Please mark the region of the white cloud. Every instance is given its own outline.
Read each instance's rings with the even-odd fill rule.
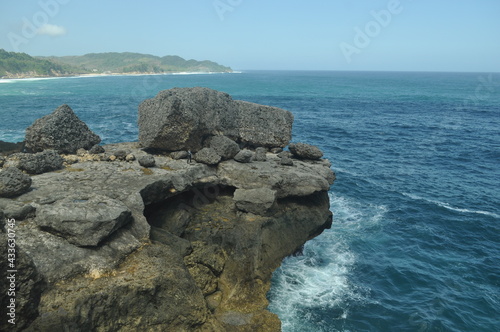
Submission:
[[[66,30],[64,27],[50,24],[44,24],[38,29],[37,33],[41,35],[57,36],[61,36],[66,34]]]

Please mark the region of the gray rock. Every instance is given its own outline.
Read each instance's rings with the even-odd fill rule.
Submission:
[[[210,139],[209,143],[209,147],[213,148],[216,152],[216,153],[222,157],[222,160],[226,160],[231,159],[240,151],[239,145],[235,142],[229,138],[225,136],[215,136]]]
[[[21,169],[31,174],[40,174],[53,171],[58,170],[63,168],[64,159],[54,150],[48,150],[33,154],[18,154],[20,160],[18,166]]]
[[[35,220],[28,219],[18,230],[19,234],[17,245],[27,251],[36,263],[37,268],[46,280],[50,282],[78,274],[85,273],[94,268],[105,269],[112,268],[149,238],[150,228],[144,215],[144,202],[139,191],[156,180],[153,176],[144,174],[141,167],[137,163],[125,164],[121,162],[101,162],[89,161],[80,163],[74,170],[65,169],[60,172],[46,173],[32,177],[34,189],[16,199],[20,202],[27,202],[38,209],[44,206],[49,208],[70,194],[86,195],[90,197],[97,194],[106,196],[121,202],[132,212],[133,220],[129,223],[112,234],[109,238],[102,241],[98,247],[81,247],[72,244],[62,237],[43,230],[37,225]],[[139,153],[143,151],[135,150]]]
[[[217,152],[212,148],[203,148],[194,155],[194,159],[198,162],[203,163],[209,165],[217,165],[221,160],[221,156],[217,154]]]
[[[138,158],[138,164],[144,167],[154,167],[156,163],[155,158],[151,155],[146,155]]]
[[[13,143],[0,140],[0,155],[10,155],[10,154],[22,152],[22,151],[24,147],[24,142]]]
[[[193,242],[193,252],[184,259],[186,265],[196,284],[205,296],[212,294],[217,290],[217,277],[223,270],[225,259],[224,255],[220,247],[199,242]]]
[[[282,151],[280,152],[276,155],[280,158],[284,158],[283,157],[289,158],[292,157],[292,153],[289,151]]]
[[[101,162],[102,161],[114,161],[116,160],[116,156],[113,156],[115,155],[109,152],[105,153],[104,153],[100,155]]]
[[[294,164],[292,159],[288,157],[282,157],[280,163],[281,165],[286,166],[293,166]]]
[[[301,159],[307,159],[316,160],[320,159],[323,155],[323,153],[318,147],[311,145],[303,143],[292,143],[289,145],[289,149],[294,156]]]
[[[38,308],[40,301],[41,295],[46,288],[46,284],[41,275],[38,273],[37,268],[30,256],[30,253],[25,251],[17,245],[15,249],[16,253],[15,267],[16,273],[9,272],[10,268],[7,267],[7,250],[10,243],[6,233],[0,232],[0,252],[5,253],[5,257],[2,261],[0,272],[0,278],[5,289],[0,294],[0,302],[4,308],[8,305],[13,297],[8,296],[8,291],[11,280],[15,285],[15,326],[6,320],[12,318],[8,313],[10,309],[3,309],[3,314],[5,318],[0,319],[0,331],[26,331],[26,329],[39,314]],[[14,273],[15,278],[11,279]],[[17,230],[19,225],[16,225]]]
[[[5,157],[1,156],[0,157],[0,168],[2,168],[4,166],[6,159]]]
[[[11,199],[5,198],[0,198],[0,211],[3,211],[5,217],[9,218],[13,218],[17,221],[24,220],[29,217],[33,217],[36,209],[30,204],[24,204]]]
[[[170,154],[170,157],[175,160],[185,159],[188,158],[188,152],[186,151],[175,151]]]
[[[91,147],[93,148],[90,148],[89,153],[92,154],[100,154],[105,152],[104,148],[101,146],[97,144]]]
[[[257,147],[255,151],[255,155],[253,157],[253,161],[258,161],[262,162],[267,160],[267,156],[266,155],[267,151],[266,149],[262,147]]]
[[[269,151],[271,151],[271,153],[277,154],[283,151],[283,149],[281,148],[273,148]]]
[[[88,277],[75,278],[56,285],[42,296],[39,308],[40,313],[28,330],[32,331],[195,331],[207,320],[207,308],[201,291],[195,284],[184,264],[181,257],[167,246],[159,244],[148,245],[127,257],[114,274],[107,276],[95,271]]]
[[[125,160],[127,155],[128,155],[127,151],[123,150],[118,150],[113,153],[116,157],[118,160],[123,161]]]
[[[23,173],[17,168],[13,167],[10,167],[5,169],[0,172],[0,197],[12,197],[17,196],[24,193],[28,191],[32,183],[32,179],[27,175]]]
[[[240,210],[251,213],[264,216],[269,210],[273,205],[276,199],[276,191],[266,188],[258,188],[256,189],[236,189],[233,198],[235,202],[236,207]]]
[[[236,141],[254,146],[283,147],[287,145],[291,137],[291,130],[294,116],[289,112],[278,108],[240,101],[234,101],[228,94],[206,88],[195,87],[197,88],[178,88],[162,91],[154,98],[146,100],[140,104],[138,121],[139,129],[139,141],[142,147],[169,151],[186,150],[199,151],[203,146],[203,142],[206,137],[212,135],[224,135]]]
[[[151,227],[151,231],[150,236],[151,240],[162,243],[169,246],[174,250],[182,257],[189,255],[192,251],[192,247],[190,242],[165,230],[161,228],[155,227]]]
[[[91,131],[84,122],[79,119],[68,105],[62,105],[52,113],[37,120],[29,127],[26,130],[26,148],[34,152],[39,152],[48,149],[54,149],[60,153],[73,154],[80,148],[89,149],[101,141],[100,137]]]
[[[267,161],[245,164],[230,160],[220,162],[216,168],[198,163],[190,165],[163,155],[155,156],[157,164],[164,166],[147,175],[138,163],[82,161],[75,168],[33,176],[33,189],[12,201],[19,202],[11,210],[22,215],[22,204],[28,204],[40,210],[57,208],[70,192],[79,199],[101,195],[123,203],[132,213],[132,220],[99,243],[98,247],[73,245],[60,234],[37,225],[37,217],[28,217],[16,230],[17,248],[32,260],[35,276],[46,282],[46,288],[20,297],[39,311],[19,311],[19,316],[29,324],[28,331],[48,331],[63,328],[74,331],[115,330],[121,328],[136,330],[181,331],[204,330],[208,331],[259,330],[279,331],[279,320],[275,315],[265,311],[272,273],[283,259],[331,224],[327,189],[335,178],[326,161],[294,160],[294,167],[280,167],[277,156],[268,154]],[[275,193],[275,204],[262,216],[245,210],[262,213],[271,202],[262,193],[248,203],[243,199],[239,210],[233,197],[234,190],[251,190],[244,196],[251,196],[252,190],[262,188]],[[242,307],[249,320],[219,319],[223,314]],[[143,151],[125,144],[104,147],[107,151],[126,150],[138,156],[145,155]],[[35,278],[29,277],[26,284],[20,283],[23,292],[29,292]],[[211,298],[209,309],[204,294]],[[189,250],[189,241],[193,252],[182,258]],[[68,202],[70,211],[76,202]],[[40,304],[36,300],[41,295]]]
[[[285,147],[290,140],[293,122],[293,115],[288,111],[279,108],[262,105],[244,101],[235,101],[235,106],[237,113],[235,133],[233,135],[232,130],[228,130],[226,135],[230,137],[238,137],[237,141],[256,147],[261,146],[270,148],[277,147]],[[231,109],[230,112],[227,116],[231,116]]]
[[[218,165],[217,172],[218,177],[223,179],[222,185],[231,186],[242,189],[269,188],[277,191],[277,198],[306,196],[321,191],[328,191],[331,185],[335,181],[335,176],[331,169],[322,163],[313,163],[306,161],[294,160],[294,167],[282,167],[276,162],[280,159],[274,158],[264,163],[252,163],[251,166],[233,161],[227,161]]]
[[[89,246],[96,246],[108,237],[118,229],[131,221],[131,213],[127,207],[121,202],[102,195],[72,195],[72,196],[59,200],[52,204],[48,205],[43,205],[37,210],[36,221],[37,225],[48,231],[64,238],[69,242],[78,246],[84,247]]]
[[[233,159],[241,163],[250,163],[254,154],[252,151],[244,149],[245,150],[241,150]]]

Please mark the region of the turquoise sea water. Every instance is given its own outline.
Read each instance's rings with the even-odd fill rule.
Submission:
[[[334,223],[333,228],[305,245],[303,255],[287,258],[275,273],[269,294],[270,310],[279,315],[285,331],[500,331],[500,74],[341,72],[256,72],[235,74],[139,76],[49,79],[45,80],[0,81],[0,140],[19,141],[24,137],[24,128],[65,102],[107,143],[137,140],[137,107],[140,101],[155,95],[158,91],[174,87],[205,86],[230,93],[234,98],[280,107],[291,111],[295,116],[293,140],[319,145],[331,162],[338,177],[330,192]]]

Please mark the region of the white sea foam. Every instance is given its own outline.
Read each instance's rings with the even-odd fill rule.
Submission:
[[[14,79],[0,79],[0,83],[7,83],[24,82],[44,80],[61,79],[89,78],[104,77],[108,77],[113,76],[111,77],[128,76],[150,76],[154,75],[158,76],[165,75],[200,75],[223,74],[241,74],[243,71],[234,71],[229,73],[223,72],[188,72],[166,73],[159,73],[129,74],[113,74],[115,73],[107,74],[87,74],[71,76],[53,77],[24,78]]]
[[[68,77],[36,77],[34,78],[29,78],[9,79],[0,79],[0,83],[17,83],[28,82],[46,80],[50,80],[63,79]]]
[[[467,213],[472,213],[485,215],[490,216],[496,218],[500,218],[500,216],[497,214],[491,212],[479,210],[471,210],[463,208],[460,208],[454,207],[446,203],[435,201],[434,202],[434,203],[447,209],[458,212]]]
[[[225,74],[225,72],[179,72],[177,73],[172,73],[169,75],[202,75],[219,74]]]
[[[346,319],[349,315],[348,311],[349,303],[372,301],[367,297],[368,290],[354,284],[350,277],[357,260],[356,256],[350,248],[349,242],[367,232],[360,232],[360,228],[370,228],[380,224],[388,208],[381,206],[369,206],[363,209],[361,203],[349,198],[330,193],[331,205],[335,221],[331,230],[326,230],[323,234],[307,243],[304,247],[303,255],[295,257],[289,257],[284,260],[282,265],[275,273],[273,277],[273,285],[270,295],[271,302],[269,309],[277,314],[282,321],[282,331],[309,330],[313,325],[316,331],[323,323],[317,321],[318,318],[311,317],[311,313],[321,310],[331,319]],[[325,327],[325,331],[331,331]]]
[[[414,194],[408,193],[404,193],[403,191],[403,195],[415,200],[419,200],[434,204],[452,211],[464,213],[477,214],[485,215],[490,216],[496,218],[500,218],[500,215],[487,211],[478,210],[474,210],[463,208],[461,208],[455,207],[447,203],[425,198]]]
[[[273,289],[273,300],[270,306],[270,310],[278,314],[283,323],[281,331],[296,331],[299,326],[307,326],[307,321],[308,312],[313,312],[319,308],[323,310],[330,311],[343,307],[343,303],[349,298],[356,297],[355,291],[349,281],[349,272],[355,261],[355,256],[342,243],[334,242],[327,249],[319,243],[311,243],[306,246],[303,256],[286,258],[281,269],[274,274],[275,282]],[[344,319],[348,312],[344,311],[340,314]],[[329,256],[328,262],[322,261]]]

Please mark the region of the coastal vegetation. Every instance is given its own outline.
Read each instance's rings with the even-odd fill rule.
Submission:
[[[162,57],[147,54],[133,53],[128,52],[122,53],[111,52],[113,53],[92,53],[81,56],[74,56],[54,57],[42,58],[58,64],[71,66],[82,70],[86,72],[92,72],[103,73],[107,72],[116,73],[162,73],[185,72],[232,72],[231,68],[223,66],[211,61],[186,60],[179,56],[175,56],[169,55]]]
[[[62,64],[58,64],[48,60],[35,58],[25,53],[10,52],[0,49],[0,78],[12,78],[35,77],[44,77],[70,75],[79,73],[78,71],[70,66]]]
[[[193,60],[186,60],[179,56],[168,55],[163,57],[145,54],[125,52],[126,53],[92,53],[81,56],[45,57],[33,57],[25,53],[10,52],[0,49],[0,78],[16,78],[39,77],[68,76],[82,74],[134,74],[157,73],[196,72],[232,72],[231,68],[219,64],[208,60],[201,61]]]

